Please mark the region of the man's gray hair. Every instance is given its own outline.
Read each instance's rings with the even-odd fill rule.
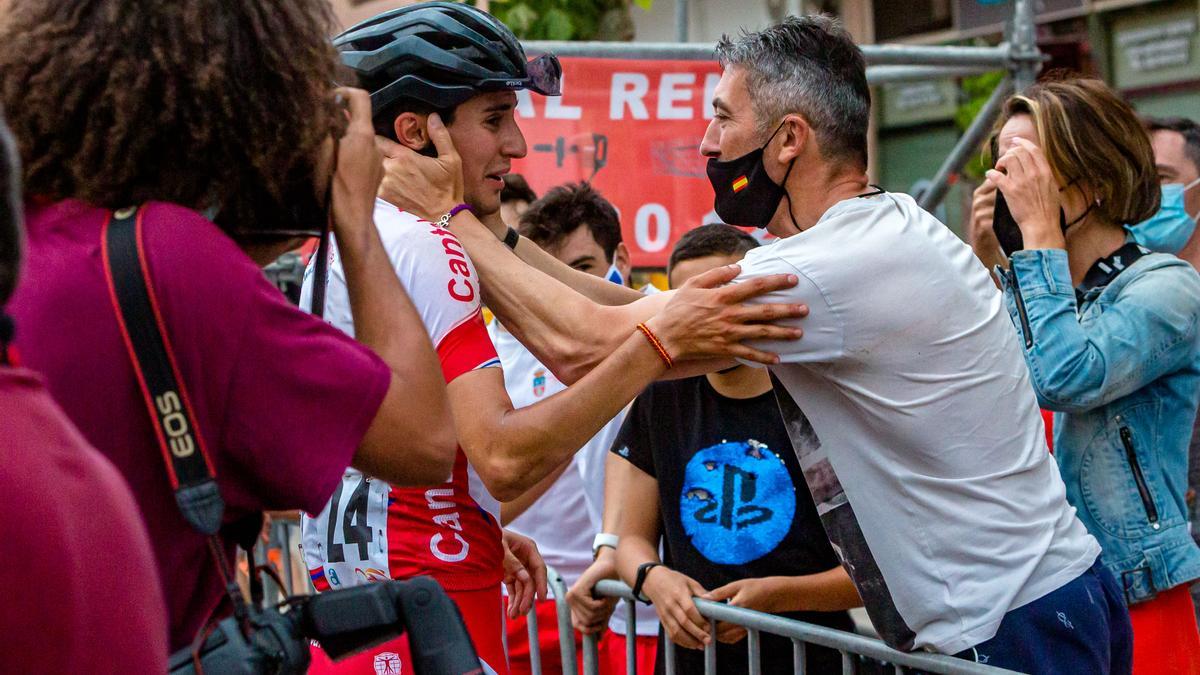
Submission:
[[[765,135],[774,129],[786,114],[801,114],[813,129],[825,157],[858,160],[865,168],[867,161],[867,130],[870,113],[870,94],[865,74],[866,64],[862,53],[838,20],[823,14],[800,17],[789,16],[780,23],[758,32],[745,32],[735,40],[726,35],[717,43],[716,54],[723,68],[737,67],[746,73],[746,83],[760,133]]]

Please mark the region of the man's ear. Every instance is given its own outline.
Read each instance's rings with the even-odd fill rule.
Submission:
[[[613,263],[622,276],[627,286],[632,286],[631,267],[631,261],[628,249],[624,242],[619,242],[614,251],[613,258]]]
[[[426,147],[430,142],[430,138],[427,128],[427,115],[410,112],[403,112],[394,119],[393,126],[394,132],[399,143],[414,150],[420,150]]]
[[[812,130],[807,121],[801,115],[791,114],[784,117],[777,135],[779,139],[777,158],[780,164],[787,164],[804,153],[809,145],[813,143],[814,137]]]

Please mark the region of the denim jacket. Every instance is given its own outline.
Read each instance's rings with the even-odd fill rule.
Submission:
[[[1102,560],[1122,585],[1129,604],[1152,599],[1157,593],[1200,577],[1200,550],[1190,535],[1185,501],[1189,442],[1200,396],[1200,276],[1190,265],[1171,255],[1151,253],[1141,257],[1103,285],[1081,290],[1078,300],[1064,249],[1018,251],[1011,257],[1011,272],[1000,273],[1006,306],[1019,334],[1040,406],[1054,411],[1054,450],[1069,499],[1082,521],[1103,547]]]

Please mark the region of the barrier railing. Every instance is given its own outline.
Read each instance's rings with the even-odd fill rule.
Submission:
[[[1011,671],[942,655],[896,651],[877,639],[702,599],[693,598],[699,613],[709,620],[709,630],[713,638],[705,652],[705,674],[716,673],[716,622],[727,622],[747,628],[747,656],[750,675],[761,675],[760,642],[763,633],[789,638],[793,645],[793,667],[796,674],[804,674],[807,644],[838,650],[842,656],[843,675],[855,673],[855,661],[860,657],[893,666],[897,675],[901,675],[905,668],[927,673],[950,675],[1012,675]],[[548,568],[548,584],[555,602],[563,674],[599,675],[598,635],[585,635],[582,641],[582,672],[577,657],[575,635],[566,598],[568,589],[561,575],[552,568]],[[630,588],[620,581],[606,580],[598,583],[593,591],[596,596],[620,598],[622,606],[619,610],[626,612],[626,674],[636,675],[636,604]],[[272,523],[270,543],[263,548],[277,548],[281,572],[292,568],[293,544],[298,528],[292,520],[280,519]],[[531,672],[535,675],[543,675],[536,607],[527,614]],[[675,644],[667,639],[662,646],[667,675],[675,674]],[[292,574],[283,574],[286,588],[274,590],[285,594],[312,592],[305,582],[294,588]]]
[[[711,640],[705,650],[705,675],[716,673],[716,622],[736,624],[747,629],[746,641],[749,675],[761,675],[761,635],[765,633],[790,639],[793,646],[793,669],[796,674],[804,674],[807,645],[815,645],[836,650],[841,654],[843,675],[854,674],[857,658],[864,658],[892,666],[897,675],[904,673],[904,669],[947,675],[1001,675],[1015,672],[943,655],[898,651],[873,638],[702,599],[694,598],[698,612],[708,620]],[[575,649],[575,639],[565,598],[567,590],[560,575],[550,570],[550,583],[556,600],[563,673],[578,673]],[[593,591],[596,596],[621,598],[627,618],[626,653],[626,674],[637,674],[635,645],[636,625],[635,601],[630,587],[618,581],[606,580],[598,583]],[[586,635],[583,639],[583,675],[599,675],[598,635]],[[533,675],[542,674],[535,611],[529,613],[531,666]],[[676,671],[676,646],[668,639],[662,645],[666,674],[673,675]]]

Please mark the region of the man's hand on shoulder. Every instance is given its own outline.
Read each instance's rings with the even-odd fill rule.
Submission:
[[[801,329],[775,325],[771,322],[807,316],[809,307],[799,304],[744,304],[750,299],[772,292],[793,287],[799,282],[797,276],[781,274],[761,276],[736,284],[729,284],[742,270],[737,264],[714,269],[692,278],[675,292],[664,309],[646,323],[660,340],[670,356],[677,361],[696,359],[730,357],[771,365],[779,362],[777,355],[747,346],[744,341],[796,340],[802,337]]]

